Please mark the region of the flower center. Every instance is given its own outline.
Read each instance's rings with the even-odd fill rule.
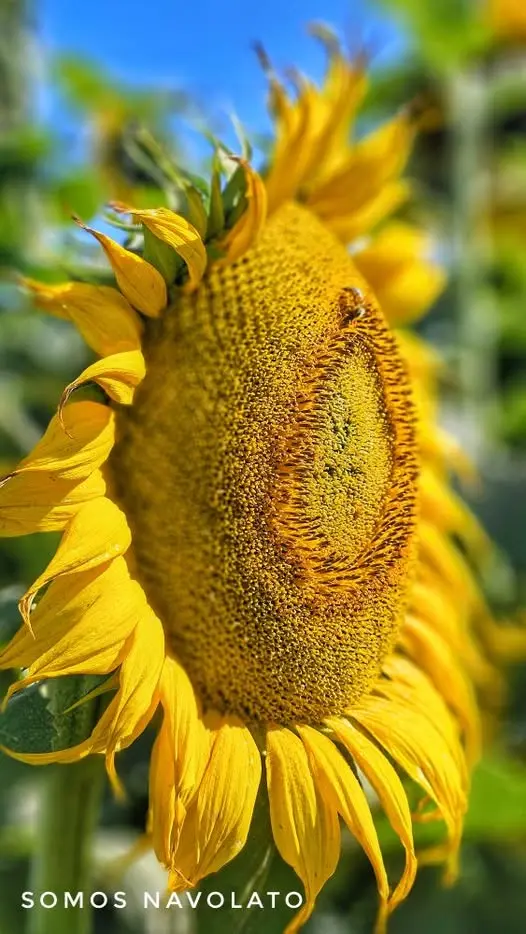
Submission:
[[[181,659],[205,705],[256,720],[317,722],[328,714],[339,713],[367,691],[392,646],[403,609],[413,557],[416,473],[412,418],[405,373],[394,342],[377,308],[366,296],[347,252],[310,212],[290,203],[270,219],[259,245],[231,267],[216,268],[196,294],[181,296],[160,321],[150,322],[145,345],[147,373],[132,408],[119,410],[120,439],[110,462],[117,493],[132,526],[137,573],[164,626],[173,652]]]

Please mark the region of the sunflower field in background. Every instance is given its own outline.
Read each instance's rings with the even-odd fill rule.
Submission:
[[[129,88],[88,62],[66,55],[46,64],[46,87],[59,108],[60,120],[39,117],[38,13],[20,0],[6,0],[0,7],[0,675],[0,934],[125,934],[277,934],[294,932],[520,934],[526,914],[526,501],[526,11],[518,0],[387,0],[374,11],[397,25],[405,51],[380,68],[363,34],[343,23],[304,24],[324,57],[325,73],[315,81],[298,62],[276,62],[264,35],[254,44],[254,67],[265,75],[271,133],[259,137],[234,118],[232,132],[186,89]]]

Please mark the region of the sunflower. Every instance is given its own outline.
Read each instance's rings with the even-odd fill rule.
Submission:
[[[526,14],[523,3],[519,0],[487,0],[486,17],[488,24],[497,37],[505,41],[513,41],[522,44],[526,38]]]
[[[8,696],[36,682],[73,674],[108,675],[114,694],[89,738],[69,750],[19,756],[30,763],[72,762],[91,754],[104,755],[112,784],[120,790],[114,755],[137,739],[160,707],[160,724],[151,758],[148,836],[175,892],[195,885],[239,854],[246,841],[264,769],[275,847],[303,882],[306,901],[287,929],[292,934],[312,915],[316,897],[339,863],[341,817],[372,863],[379,893],[378,931],[413,886],[416,870],[411,809],[400,771],[423,792],[414,819],[443,821],[447,839],[438,856],[454,879],[471,767],[479,754],[479,719],[474,687],[491,680],[492,669],[471,630],[493,625],[464,554],[484,551],[486,539],[467,509],[449,488],[450,469],[469,469],[455,445],[435,424],[437,361],[427,347],[402,327],[423,312],[442,288],[443,276],[427,254],[422,232],[390,218],[410,192],[402,174],[416,129],[410,109],[359,139],[350,131],[367,86],[363,62],[350,60],[324,31],[329,66],[321,87],[296,74],[288,91],[266,60],[275,130],[274,148],[263,171],[219,149],[208,188],[181,170],[181,211],[113,202],[115,214],[131,218],[127,246],[89,227],[113,269],[114,284],[25,282],[39,308],[72,321],[99,358],[66,388],[57,413],[39,444],[1,484],[0,529],[4,536],[58,530],[63,534],[55,556],[19,602],[24,623],[0,657],[0,667],[26,669]],[[396,885],[389,882],[363,779],[370,783],[405,851],[405,868]],[[98,400],[73,395],[88,383],[103,390]]]

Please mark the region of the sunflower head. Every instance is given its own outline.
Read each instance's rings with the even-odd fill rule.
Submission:
[[[392,645],[404,605],[415,527],[416,457],[407,380],[394,340],[372,298],[366,295],[346,251],[309,210],[291,202],[274,213],[257,244],[235,263],[213,269],[197,291],[179,296],[162,317],[148,325],[144,341],[147,374],[135,396],[134,406],[117,414],[118,442],[109,462],[117,497],[133,530],[134,553],[149,598],[163,620],[171,648],[181,658],[206,705],[260,721],[318,721],[358,698],[377,676],[381,662]]]

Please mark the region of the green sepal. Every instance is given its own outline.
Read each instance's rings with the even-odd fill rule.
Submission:
[[[192,186],[190,185],[185,187],[184,191],[186,203],[186,210],[184,213],[189,222],[194,226],[203,239],[207,233],[208,225],[208,218],[201,194]]]
[[[164,243],[158,238],[144,225],[144,239],[143,258],[156,268],[161,274],[166,281],[167,285],[171,285],[182,270],[185,265],[184,260],[168,244]]]
[[[219,235],[224,229],[225,220],[223,199],[221,189],[221,177],[218,167],[214,166],[211,182],[208,221],[206,233],[206,239],[209,240]]]
[[[142,225],[140,223],[136,223],[130,220],[126,220],[112,212],[105,211],[103,213],[103,217],[106,223],[115,229],[124,231],[128,235],[128,239],[133,239],[133,236],[141,232]],[[126,242],[126,247],[130,249],[130,244]]]
[[[241,165],[238,164],[228,179],[222,194],[223,206],[226,214],[231,211],[241,194],[244,194],[245,188],[245,174]]]
[[[248,162],[252,162],[253,148],[247,134],[244,126],[237,116],[236,114],[232,114],[231,118],[234,128],[242,147],[242,158]]]
[[[226,219],[226,228],[230,230],[243,214],[247,206],[247,200],[245,196],[246,188],[246,174],[242,165],[239,165],[233,173],[223,191],[223,202]]]
[[[211,242],[206,244],[206,250],[209,264],[213,263],[224,258],[227,252],[222,248],[221,244],[216,241]]]
[[[181,174],[189,185],[191,185],[196,191],[200,193],[204,200],[208,199],[209,195],[209,185],[206,179],[200,176],[186,170],[181,170]]]

